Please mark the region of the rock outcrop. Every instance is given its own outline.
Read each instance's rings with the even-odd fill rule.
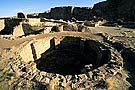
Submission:
[[[108,1],[101,2],[94,5],[93,10],[95,14],[96,15],[104,18],[108,20],[115,21],[119,19],[123,20],[124,21],[135,21],[135,14],[134,16],[135,12],[135,7],[134,5],[135,1],[133,0],[106,0]]]

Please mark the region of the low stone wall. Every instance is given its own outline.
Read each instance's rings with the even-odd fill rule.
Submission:
[[[41,54],[51,47],[50,42],[51,44],[51,39],[54,39],[51,37],[49,38],[36,40],[33,44],[35,49],[37,59],[39,59],[41,56]]]
[[[5,20],[4,19],[0,19],[0,31],[4,29],[5,25]]]
[[[52,28],[53,27],[45,27],[43,33],[50,33],[50,32]]]
[[[28,24],[32,26],[35,26],[40,24],[40,18],[29,18],[28,20]]]
[[[25,45],[22,49],[20,53],[20,55],[23,61],[26,62],[34,61],[32,50],[31,45],[32,42],[29,42],[29,43]]]
[[[8,35],[13,33],[14,27],[18,26],[20,23],[21,22],[22,22],[26,19],[5,19],[5,27],[0,33],[0,34],[4,34]]]
[[[13,31],[13,36],[17,36],[16,37],[20,36],[25,35],[24,31],[23,30],[22,23],[19,24],[21,25],[16,26]]]
[[[47,50],[53,48],[55,48],[55,39],[52,37],[48,37],[50,38],[46,38],[35,40],[34,40],[30,42],[25,45],[24,46],[23,48],[21,47],[22,48],[20,52],[20,56],[22,57],[23,61],[28,62],[36,60],[40,58],[41,58],[41,54],[45,52]],[[58,41],[57,40],[56,44],[60,43]]]

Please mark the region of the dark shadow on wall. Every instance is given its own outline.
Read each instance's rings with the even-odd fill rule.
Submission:
[[[135,49],[134,51],[129,48],[125,48],[127,49],[124,49],[121,53],[123,59],[125,63],[124,64],[124,68],[128,71],[129,77],[127,80],[132,86],[128,89],[130,90],[134,90],[135,88]]]
[[[59,30],[58,26],[53,26],[51,30],[51,32],[59,32]]]
[[[104,41],[110,44],[111,46],[112,44],[112,48],[113,47],[119,52],[120,52],[123,59],[124,65],[124,69],[128,72],[129,78],[127,78],[127,80],[131,85],[132,86],[128,89],[130,90],[134,90],[135,88],[135,50],[131,48],[126,48],[123,44],[118,42],[114,42],[114,43],[108,40],[104,37]]]
[[[129,78],[127,78],[127,80],[132,86],[128,89],[130,90],[134,90],[135,88],[135,50],[134,50],[131,48],[126,48],[120,43],[113,43],[113,47],[116,48],[120,53],[121,51],[121,55],[123,59],[124,63],[124,67],[126,71],[128,71]]]
[[[78,74],[83,73],[79,71],[85,67],[83,66],[91,64],[93,65],[93,69],[98,67],[106,63],[110,60],[109,55],[109,53],[105,55],[107,56],[105,57],[104,53],[105,54],[99,47],[100,45],[102,48],[102,45],[98,42],[91,40],[81,40],[80,38],[70,37],[65,37],[60,43],[59,45],[55,45],[55,43],[54,39],[51,40],[50,45],[51,45],[49,49],[43,53],[42,52],[41,58],[36,61],[37,65],[37,68],[42,71],[44,71],[50,73],[56,73],[64,75],[69,75]],[[105,58],[107,57],[107,59]]]
[[[13,33],[14,27],[18,26],[20,23],[21,22],[25,19],[5,19],[5,28],[2,30],[1,30],[0,34],[3,35],[8,35]]]

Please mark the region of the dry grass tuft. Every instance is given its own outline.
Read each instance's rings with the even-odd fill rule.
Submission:
[[[127,72],[123,70],[122,70],[120,71],[115,75],[112,77],[107,79],[106,81],[108,89],[109,90],[129,90],[129,87],[132,85],[125,79],[128,78],[128,72]]]

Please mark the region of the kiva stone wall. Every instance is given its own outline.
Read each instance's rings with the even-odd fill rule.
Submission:
[[[72,17],[72,7],[68,6],[70,7],[61,7],[51,8],[50,14],[50,18],[56,19],[57,21],[57,19],[70,20]]]
[[[52,37],[47,37],[49,38],[44,38],[36,40],[34,40],[28,43],[26,42],[22,45],[24,46],[21,46],[19,50],[20,54],[21,57],[24,62],[28,62],[37,60],[37,59],[41,58],[41,54],[44,53],[49,49],[53,49],[56,47],[54,46],[60,44],[61,39],[59,39]]]
[[[34,61],[32,50],[31,45],[32,42],[29,42],[28,44],[23,47],[21,53],[20,51],[20,55],[23,61],[26,62]]]
[[[50,40],[54,38],[52,37],[50,38],[40,39],[38,40],[34,43],[33,44],[36,52],[36,56],[38,60],[40,58],[42,53],[43,53],[48,49],[51,47],[50,44]]]

